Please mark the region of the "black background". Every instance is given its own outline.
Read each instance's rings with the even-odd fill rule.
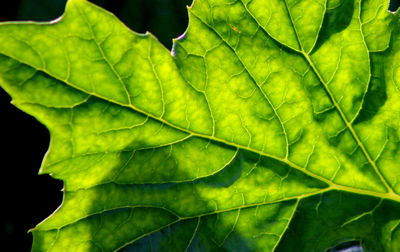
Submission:
[[[10,97],[0,88],[0,167],[1,171],[0,196],[2,213],[1,214],[1,230],[0,236],[3,241],[0,245],[0,251],[29,251],[32,243],[32,236],[26,232],[52,213],[60,204],[62,200],[62,182],[51,178],[47,175],[38,176],[37,173],[44,155],[48,147],[49,135],[45,127],[30,116],[22,112],[10,104]],[[93,0],[93,2],[107,9],[115,14],[126,24],[134,30],[140,32],[150,31],[157,36],[162,43],[169,48],[171,47],[171,39],[177,37],[184,32],[187,26],[187,14],[185,6],[190,4],[192,0]],[[0,21],[26,20],[47,21],[57,18],[62,14],[66,0],[9,0],[0,2]],[[395,10],[400,4],[400,0],[392,0],[390,9]]]

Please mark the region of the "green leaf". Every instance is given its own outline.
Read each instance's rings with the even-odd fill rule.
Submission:
[[[387,12],[388,0],[270,1],[198,0],[188,9],[190,20],[188,30],[175,41],[171,53],[150,34],[137,34],[125,27],[115,16],[84,0],[70,0],[63,18],[52,22],[1,23],[0,28],[0,85],[12,96],[14,104],[46,125],[51,134],[50,148],[39,171],[65,181],[64,198],[61,208],[32,230],[34,237],[33,251],[222,251],[324,251],[345,241],[359,241],[367,251],[396,251],[400,249],[400,24],[396,14]]]

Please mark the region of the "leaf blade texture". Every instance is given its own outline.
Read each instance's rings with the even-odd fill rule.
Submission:
[[[76,251],[211,251],[215,250],[240,251],[324,251],[344,241],[357,239],[368,250],[394,251],[400,247],[399,184],[399,121],[400,45],[399,22],[395,14],[387,12],[387,1],[374,0],[334,1],[260,1],[198,0],[188,10],[190,22],[186,33],[175,40],[172,52],[162,46],[153,35],[133,33],[110,13],[84,0],[70,0],[62,19],[45,23],[1,23],[0,28],[0,84],[13,98],[14,104],[47,126],[52,140],[40,171],[65,181],[64,201],[58,210],[32,230],[34,237],[33,251]]]

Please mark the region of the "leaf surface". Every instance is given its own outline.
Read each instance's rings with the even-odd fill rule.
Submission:
[[[214,251],[324,251],[344,241],[357,240],[369,251],[394,251],[400,249],[400,171],[399,167],[400,101],[400,31],[397,16],[386,11],[388,3],[382,0],[268,1],[197,0],[188,10],[190,19],[188,30],[175,41],[171,53],[150,34],[137,34],[125,27],[115,16],[84,0],[70,0],[62,19],[45,23],[26,22],[0,24],[0,84],[13,98],[14,104],[46,125],[51,134],[51,145],[40,170],[64,181],[64,201],[58,210],[32,230],[34,237],[33,251]]]

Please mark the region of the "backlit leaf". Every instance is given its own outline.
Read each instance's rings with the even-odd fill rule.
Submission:
[[[162,46],[153,35],[132,32],[110,13],[84,0],[69,0],[64,16],[52,22],[13,22],[0,24],[0,85],[12,96],[14,104],[46,125],[51,134],[51,145],[40,170],[64,181],[65,187],[63,204],[51,216],[32,230],[34,237],[33,251],[219,251],[325,251],[346,241],[359,241],[367,251],[400,251],[400,24],[396,14],[387,12],[387,0],[273,0],[198,0],[188,9],[190,21],[187,31],[175,41],[171,52]]]

